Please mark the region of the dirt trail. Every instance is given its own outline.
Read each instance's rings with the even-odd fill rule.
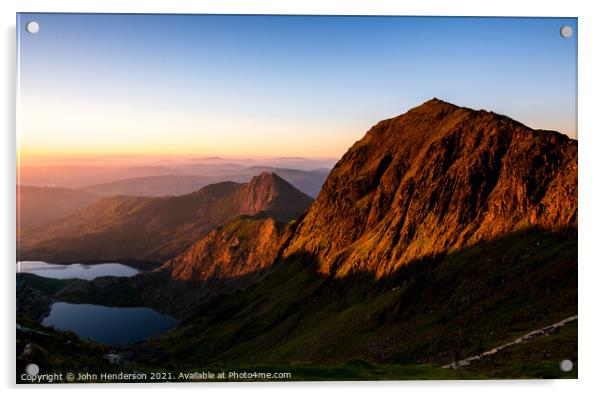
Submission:
[[[511,346],[521,344],[542,336],[546,336],[556,332],[559,328],[577,320],[578,315],[575,315],[548,326],[534,330],[510,342],[493,348],[480,354],[463,359],[443,366],[442,368],[446,368],[457,369],[463,367],[469,366],[473,361],[477,361],[485,357],[495,354],[504,349]]]

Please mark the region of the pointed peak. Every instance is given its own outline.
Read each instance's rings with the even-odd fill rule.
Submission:
[[[260,175],[253,176],[250,182],[250,184],[258,184],[273,183],[283,179],[278,176],[275,173],[271,172],[264,171],[259,174]]]
[[[444,101],[436,97],[435,97],[414,108],[415,109],[423,109],[428,110],[450,108],[454,109],[459,108],[457,105]]]
[[[291,188],[296,190],[290,183],[285,180],[275,173],[271,172],[264,172],[252,177],[248,184],[250,188],[266,187],[270,187],[276,189],[289,189]]]
[[[264,172],[253,177],[241,192],[245,204],[247,208],[251,209],[253,213],[260,213],[264,212],[269,216],[278,220],[288,221],[297,217],[309,206],[312,201],[310,197],[301,192],[288,182],[276,174],[269,172]]]
[[[433,97],[433,98],[425,102],[424,103],[424,104],[433,103],[448,103],[436,97]]]

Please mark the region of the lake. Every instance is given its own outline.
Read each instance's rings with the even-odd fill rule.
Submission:
[[[111,345],[122,345],[131,344],[165,332],[174,326],[176,322],[174,318],[157,312],[149,308],[141,307],[111,307],[89,304],[74,304],[62,302],[56,302],[51,307],[50,313],[43,319],[42,324],[56,329],[72,331],[80,337]]]
[[[39,276],[57,279],[62,279],[77,278],[87,280],[91,280],[98,277],[105,276],[130,277],[138,273],[138,269],[118,263],[102,263],[89,265],[79,263],[67,265],[55,264],[38,261],[22,261],[17,263],[17,272],[32,273]]]

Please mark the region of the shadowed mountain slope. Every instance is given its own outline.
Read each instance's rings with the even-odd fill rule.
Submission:
[[[429,363],[440,366],[461,358],[471,356],[512,340],[527,332],[577,314],[577,238],[563,233],[523,230],[447,255],[413,261],[378,279],[370,272],[358,272],[341,277],[318,274],[319,262],[311,254],[295,253],[266,272],[260,280],[245,290],[216,297],[197,307],[196,314],[189,314],[174,331],[162,339],[142,344],[139,359],[147,365],[170,365],[176,368],[245,364],[318,365],[347,363],[353,360],[362,360],[368,363],[415,365]],[[498,362],[497,370],[513,370],[513,377],[524,377],[528,367],[521,368],[514,362]],[[146,351],[152,352],[160,350],[169,362],[146,361]],[[526,352],[520,359],[532,361]],[[575,349],[567,357],[577,357]],[[559,368],[557,360],[552,368]]]

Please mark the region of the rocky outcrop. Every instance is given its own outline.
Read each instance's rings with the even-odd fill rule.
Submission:
[[[370,272],[378,277],[388,274],[412,260],[454,251],[524,228],[533,227],[555,230],[575,227],[577,223],[577,142],[557,132],[534,130],[507,117],[490,112],[470,110],[434,99],[397,117],[379,122],[359,141],[355,143],[336,165],[326,181],[320,194],[300,222],[284,251],[285,258],[300,251],[317,256],[321,273],[340,276],[355,272]]]
[[[237,195],[242,209],[241,214],[263,214],[277,220],[286,222],[296,218],[308,208],[312,201],[310,197],[302,193],[286,181],[274,173],[263,172],[259,176],[253,177],[249,183],[243,185]]]
[[[48,312],[53,302],[52,295],[69,283],[69,280],[50,279],[27,273],[17,273],[16,278],[16,314],[18,318],[25,318],[35,321],[41,320]]]
[[[249,280],[248,276],[258,272],[271,265],[277,254],[281,237],[275,221],[271,218],[239,217],[225,226],[215,229],[188,249],[187,251],[166,263],[156,271],[168,273],[173,280],[205,282],[229,279],[233,282],[237,279],[246,284]]]
[[[35,320],[39,320],[45,316],[49,310],[53,300],[47,295],[36,289],[35,289],[28,285],[23,285],[20,283],[18,278],[17,280],[16,309],[16,313],[18,317],[20,316]]]
[[[82,303],[93,303],[114,306],[149,306],[159,311],[182,318],[198,310],[199,306],[217,295],[227,295],[243,289],[261,279],[276,257],[282,241],[287,234],[287,226],[270,218],[259,216],[241,216],[232,220],[225,225],[214,229],[194,244],[182,254],[168,261],[152,272],[143,272],[131,277],[99,277],[91,281],[81,280],[72,280],[53,296],[59,300]]]

